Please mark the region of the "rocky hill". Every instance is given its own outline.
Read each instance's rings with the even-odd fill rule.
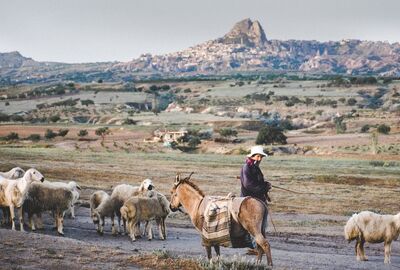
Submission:
[[[0,53],[0,84],[43,82],[66,80],[85,82],[101,79],[109,81],[132,80],[133,76],[140,76],[144,74],[174,75],[195,74],[213,74],[243,71],[292,71],[306,73],[329,74],[400,76],[400,43],[377,42],[354,40],[347,40],[324,42],[315,41],[291,40],[284,41],[267,39],[263,29],[259,22],[246,19],[235,24],[233,28],[223,37],[208,41],[189,48],[185,50],[162,55],[143,54],[138,58],[128,62],[71,64],[48,62],[38,62],[23,56],[17,52]]]

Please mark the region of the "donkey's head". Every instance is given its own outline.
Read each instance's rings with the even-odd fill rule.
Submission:
[[[179,185],[185,181],[189,181],[190,178],[193,173],[193,171],[189,176],[183,179],[181,179],[181,174],[179,173],[176,174],[176,177],[173,188],[172,188],[171,192],[170,207],[171,211],[176,212],[174,211],[180,210],[181,204],[177,191]]]

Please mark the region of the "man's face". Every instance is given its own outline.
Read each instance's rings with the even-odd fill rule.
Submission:
[[[258,163],[261,162],[262,158],[263,160],[263,156],[259,154],[257,154],[253,156],[252,159],[258,162]]]

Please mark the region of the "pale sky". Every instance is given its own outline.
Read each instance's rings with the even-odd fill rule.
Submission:
[[[38,61],[53,61],[73,63],[84,62],[119,61],[129,61],[144,53],[161,54],[178,51],[203,42],[221,37],[231,29],[235,23],[246,18],[260,21],[268,39],[287,40],[292,39],[328,41],[338,41],[342,39],[356,39],[378,41],[400,42],[400,0],[196,0],[22,0],[0,0],[0,52],[18,51],[25,56]]]

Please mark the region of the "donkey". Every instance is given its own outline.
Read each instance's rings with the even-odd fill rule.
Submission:
[[[251,197],[241,198],[234,197],[232,205],[236,205],[236,209],[232,209],[231,212],[237,212],[237,220],[233,219],[232,222],[232,228],[236,228],[231,230],[231,234],[241,234],[237,229],[239,227],[243,229],[248,233],[253,236],[257,244],[258,257],[257,258],[257,263],[261,262],[263,253],[266,254],[268,266],[272,266],[272,259],[270,245],[266,238],[265,231],[267,224],[267,219],[268,211],[266,205],[257,199]],[[194,183],[189,181],[192,174],[188,177],[181,179],[180,174],[176,174],[176,180],[171,191],[170,207],[172,211],[180,210],[181,205],[189,215],[193,224],[198,231],[201,232],[204,221],[204,205],[209,197],[204,195],[204,194]],[[208,259],[211,260],[212,257],[210,245],[205,245]],[[215,251],[218,257],[220,256],[220,245],[213,245]]]

